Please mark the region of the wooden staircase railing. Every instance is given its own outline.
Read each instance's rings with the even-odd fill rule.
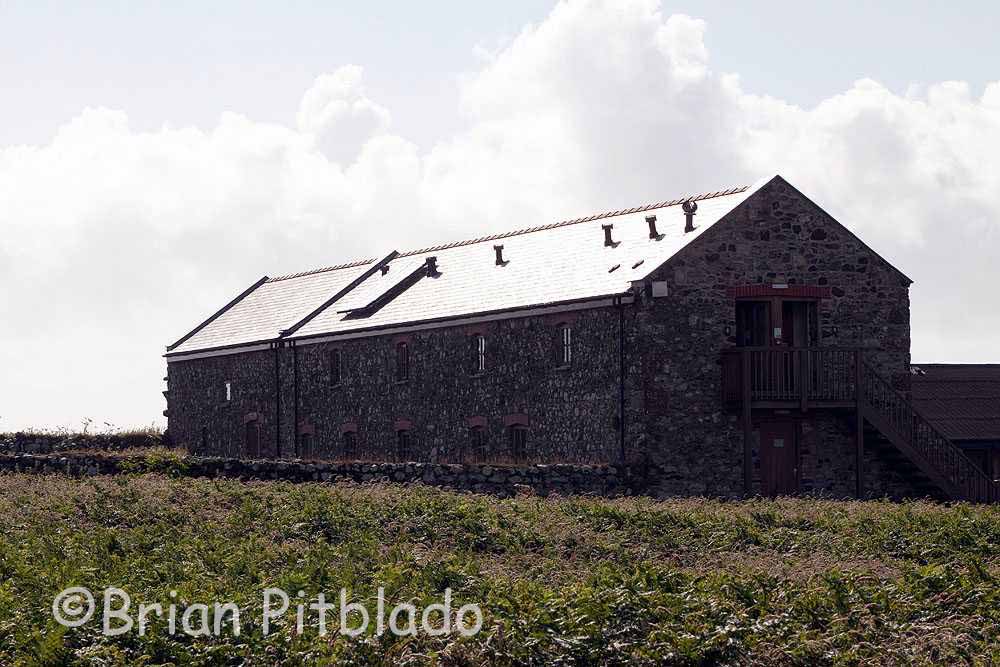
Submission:
[[[855,408],[860,419],[865,419],[951,499],[979,502],[1000,502],[1000,482],[992,480],[971,461],[962,450],[941,433],[919,413],[905,395],[899,392],[864,360],[863,350],[855,348],[742,347],[726,350],[722,359],[722,384],[723,400],[730,405],[743,407],[745,429],[750,429],[750,408],[787,408],[799,405],[804,412],[811,407]],[[749,455],[745,453],[745,477],[749,479]],[[859,442],[858,450],[859,466],[862,448]]]
[[[887,438],[952,499],[979,502],[1000,502],[1000,485],[985,474],[953,443],[919,413],[908,399],[877,373],[867,362],[863,362],[861,381],[861,399],[864,417]]]

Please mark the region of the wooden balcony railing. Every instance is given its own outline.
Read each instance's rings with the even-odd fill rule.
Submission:
[[[723,398],[728,403],[739,403],[747,393],[753,402],[798,402],[805,407],[812,403],[843,404],[848,405],[854,401],[860,350],[852,348],[743,347],[727,350],[723,356]]]

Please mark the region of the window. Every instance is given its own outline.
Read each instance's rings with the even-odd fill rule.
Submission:
[[[342,435],[342,450],[343,458],[349,460],[356,458],[357,454],[357,441],[356,432],[352,431],[345,431]]]
[[[232,400],[231,383],[226,381],[225,386],[225,400],[228,402]]]
[[[252,459],[260,458],[260,440],[261,432],[259,423],[256,419],[246,422],[245,429],[245,457]]]
[[[339,349],[335,349],[330,352],[330,380],[332,387],[341,384],[342,378],[342,366],[343,360],[342,351]]]
[[[569,367],[572,363],[572,329],[569,324],[562,324],[559,328],[559,333],[557,345],[557,357],[558,365],[562,367]]]
[[[472,426],[469,431],[469,446],[467,454],[471,462],[483,461],[486,457],[487,444],[486,431],[485,427],[481,426]],[[459,462],[465,462],[466,452],[459,452]]]
[[[513,425],[509,427],[510,453],[512,460],[516,462],[520,462],[524,461],[526,457],[527,435],[527,427],[522,425]]]
[[[403,341],[396,344],[396,381],[408,381],[410,372],[410,365],[409,346],[407,342]]]
[[[408,461],[411,455],[411,438],[409,430],[397,430],[397,460],[401,462]]]
[[[485,372],[486,368],[486,340],[484,335],[480,334],[474,334],[471,340],[472,366],[471,366],[473,374],[477,374]]]

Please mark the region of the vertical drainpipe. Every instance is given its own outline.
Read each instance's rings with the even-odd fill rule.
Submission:
[[[299,363],[296,342],[291,340],[293,359],[293,416],[294,452],[297,459],[300,455],[299,446]]]
[[[624,381],[625,367],[625,341],[624,310],[623,302],[621,297],[616,297],[619,315],[619,414],[620,454],[622,463],[625,463],[626,458],[625,443],[625,391]]]
[[[281,343],[279,342],[272,343],[274,351],[274,365],[275,373],[274,377],[275,385],[275,425],[276,431],[275,438],[276,454],[277,458],[281,458],[281,401],[280,378],[279,351]]]

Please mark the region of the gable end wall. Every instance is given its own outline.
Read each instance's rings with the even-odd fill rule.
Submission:
[[[910,344],[908,280],[829,216],[780,178],[775,178],[650,276],[648,280],[666,282],[670,296],[646,301],[637,310],[641,406],[632,416],[641,422],[642,443],[637,448],[666,471],[661,487],[664,494],[739,495],[743,490],[743,434],[737,415],[724,411],[721,399],[721,351],[736,344],[735,298],[729,288],[747,285],[769,285],[775,282],[829,288],[832,297],[819,300],[820,346],[866,348],[866,358],[903,390],[908,389]],[[800,491],[848,496],[854,492],[853,431],[840,419],[796,415],[800,437]],[[904,495],[912,490],[883,476],[870,480],[870,493]],[[754,491],[760,491],[759,459],[754,448]]]

